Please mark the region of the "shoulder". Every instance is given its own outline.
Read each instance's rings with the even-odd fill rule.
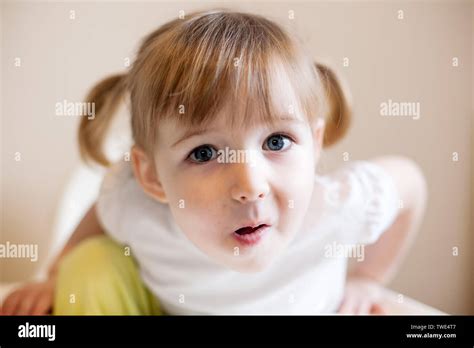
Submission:
[[[398,189],[393,176],[387,168],[378,161],[370,160],[354,160],[346,163],[329,174],[328,187],[337,188],[338,193],[337,198],[339,204],[349,203],[350,199],[356,199],[371,198],[373,194],[380,193],[389,190],[394,194],[398,194]]]
[[[110,193],[108,192],[115,190],[113,189],[119,185],[124,185],[132,179],[133,179],[133,174],[130,163],[131,162],[121,161],[115,163],[108,168],[104,176],[100,189],[100,193],[103,194]]]
[[[140,186],[134,177],[130,162],[118,162],[110,167],[103,179],[97,200],[97,213],[99,221],[106,232],[117,240],[122,243],[130,244],[140,230],[146,231],[148,233],[156,233],[156,229],[161,229],[163,224],[166,224],[169,219],[167,206],[152,199],[144,193]]]
[[[375,242],[378,238],[391,224],[399,213],[400,197],[396,182],[388,170],[377,162],[370,160],[357,160],[348,162],[330,174],[332,185],[326,191],[327,204],[335,206],[334,212],[339,216],[340,225],[344,227],[350,235],[352,242],[366,244]]]
[[[427,196],[427,182],[423,171],[418,163],[409,157],[401,156],[382,156],[371,159],[371,163],[377,166],[393,180],[395,186],[403,206],[406,207],[410,207],[416,204],[421,200],[425,201]]]

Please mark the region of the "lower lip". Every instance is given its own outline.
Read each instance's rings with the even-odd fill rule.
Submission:
[[[234,232],[233,234],[235,239],[237,239],[241,244],[246,245],[248,246],[257,244],[262,238],[263,234],[271,227],[269,226],[264,226],[255,231],[254,232],[242,235],[239,234]]]

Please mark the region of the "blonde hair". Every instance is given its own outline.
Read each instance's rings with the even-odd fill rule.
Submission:
[[[169,117],[175,117],[186,127],[201,126],[212,120],[220,109],[230,101],[238,107],[244,107],[244,111],[231,113],[229,122],[249,122],[251,117],[259,117],[270,123],[278,116],[273,107],[270,90],[276,67],[283,68],[291,83],[305,117],[312,122],[317,117],[322,117],[327,121],[323,147],[334,144],[345,134],[350,122],[350,110],[347,93],[332,70],[321,64],[316,64],[305,54],[298,41],[293,39],[278,25],[262,16],[225,10],[190,13],[185,19],[175,19],[163,25],[146,37],[139,48],[135,61],[127,74],[119,74],[105,78],[93,87],[86,97],[86,101],[95,103],[95,119],[82,118],[79,129],[79,146],[82,159],[87,162],[93,161],[105,166],[110,164],[103,150],[104,140],[114,115],[123,97],[129,96],[133,141],[148,154],[153,155],[160,120]]]

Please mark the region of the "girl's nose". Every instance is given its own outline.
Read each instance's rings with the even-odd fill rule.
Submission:
[[[270,189],[267,181],[261,170],[256,166],[251,166],[247,164],[238,164],[233,166],[232,170],[234,175],[234,180],[231,190],[231,195],[233,199],[241,203],[254,202],[254,201],[263,200],[268,194]]]

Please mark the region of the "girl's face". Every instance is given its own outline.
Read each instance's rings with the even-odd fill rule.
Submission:
[[[208,127],[185,134],[176,121],[164,121],[160,123],[155,161],[158,180],[177,224],[191,242],[210,257],[219,263],[240,272],[255,272],[264,269],[287,246],[301,226],[313,192],[315,168],[319,155],[324,125],[311,126],[301,115],[297,107],[294,112],[272,126],[262,123],[232,127],[226,121],[226,113],[233,110],[223,110]],[[291,95],[291,89],[285,89],[283,94],[289,98],[280,98],[278,103],[283,115]]]

